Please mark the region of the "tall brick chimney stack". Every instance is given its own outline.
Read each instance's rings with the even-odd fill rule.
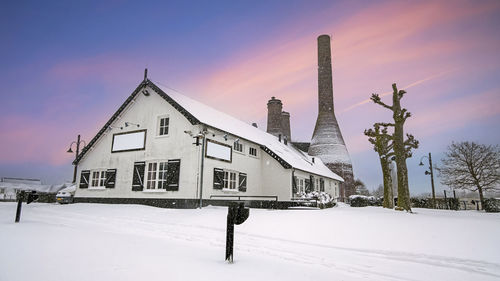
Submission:
[[[286,137],[288,141],[291,141],[291,137],[290,120],[290,113],[283,111],[282,110],[281,117],[281,130],[282,134]]]
[[[281,134],[283,134],[282,129],[282,120],[281,122],[282,114],[282,105],[281,100],[277,99],[273,97],[268,101],[267,105],[268,109],[267,126],[267,133],[277,136]]]
[[[326,35],[321,35],[317,38],[318,44],[318,116],[308,153],[309,155],[319,157],[328,167],[331,170],[343,178],[345,182],[341,188],[341,197],[351,195],[353,185],[353,173],[351,160],[344,141],[337,121],[334,112],[332,73],[330,41],[330,36]]]

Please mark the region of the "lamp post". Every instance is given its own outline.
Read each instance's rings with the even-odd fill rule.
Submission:
[[[199,204],[199,208],[202,209],[203,205],[203,197],[202,199],[203,193],[203,182],[204,166],[205,150],[206,136],[206,131],[204,130],[200,133],[202,140],[201,155],[201,159],[200,178],[200,193]]]
[[[68,150],[66,151],[69,153],[73,153],[72,149],[71,148],[73,144],[76,144],[76,151],[75,160],[78,158],[80,146],[80,143],[84,142],[84,146],[85,148],[86,144],[84,140],[80,140],[80,135],[78,135],[77,140],[78,141],[73,141],[70,145]],[[73,179],[73,183],[76,183],[77,165],[75,162],[74,167],[74,172]]]
[[[432,160],[431,154],[429,151],[429,156],[422,156],[420,160],[419,166],[424,166],[423,162],[422,161],[423,158],[428,158],[429,162],[429,167],[430,173],[429,171],[425,171],[425,175],[430,175],[431,177],[432,195],[432,206],[435,210],[436,206],[436,204],[435,191],[433,173]]]

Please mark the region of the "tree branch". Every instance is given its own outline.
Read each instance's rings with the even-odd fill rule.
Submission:
[[[393,109],[393,107],[388,105],[381,101],[381,99],[379,95],[374,93],[373,93],[370,99],[375,103],[380,105],[392,111]]]

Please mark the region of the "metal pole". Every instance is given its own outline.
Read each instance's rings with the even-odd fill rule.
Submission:
[[[234,235],[234,216],[237,214],[234,214],[235,210],[231,205],[228,208],[227,220],[226,239],[226,251],[225,260],[232,264],[233,261],[233,255]]]
[[[431,182],[432,190],[433,206],[434,210],[436,207],[435,188],[434,183],[433,172],[432,161],[431,154],[429,151],[429,160],[430,170]]]
[[[24,191],[20,191],[18,194],[18,201],[16,213],[15,223],[18,223],[20,221],[22,205],[22,202],[24,198]]]
[[[80,139],[80,135],[78,135],[76,145],[76,149],[75,162],[77,158],[78,158],[79,152]],[[75,163],[74,168],[73,183],[76,183],[77,168],[77,164]]]
[[[199,208],[201,209],[203,205],[202,193],[203,189],[203,178],[204,164],[205,138],[205,134],[203,133],[202,132],[203,136],[202,145],[201,162],[200,181],[200,191]]]

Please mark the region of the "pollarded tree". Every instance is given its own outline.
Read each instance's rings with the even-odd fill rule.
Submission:
[[[375,151],[379,154],[379,158],[381,166],[383,177],[383,208],[393,208],[394,202],[393,198],[392,180],[390,172],[390,166],[391,159],[394,155],[392,148],[393,146],[391,142],[392,136],[388,134],[387,126],[382,126],[376,123],[373,129],[364,130],[364,134],[369,137],[369,142],[373,144]]]
[[[383,126],[394,126],[394,132],[392,136],[392,141],[397,169],[398,187],[398,208],[411,212],[411,206],[408,181],[408,172],[406,163],[406,159],[412,156],[411,150],[418,148],[418,141],[411,135],[407,134],[408,139],[404,140],[404,122],[412,115],[406,109],[401,107],[401,103],[400,101],[407,92],[403,90],[398,90],[396,84],[392,84],[393,92],[392,98],[393,104],[390,106],[382,102],[378,94],[372,94],[371,99],[374,102],[392,111],[393,115],[394,123],[377,123]]]
[[[460,142],[458,143],[453,143],[449,146],[444,159],[442,159],[442,166],[437,168],[440,174],[442,184],[455,188],[473,191],[478,191],[482,208],[484,201],[484,197],[483,192],[490,190],[500,190],[500,149],[498,145],[494,146],[477,144],[473,142]]]

